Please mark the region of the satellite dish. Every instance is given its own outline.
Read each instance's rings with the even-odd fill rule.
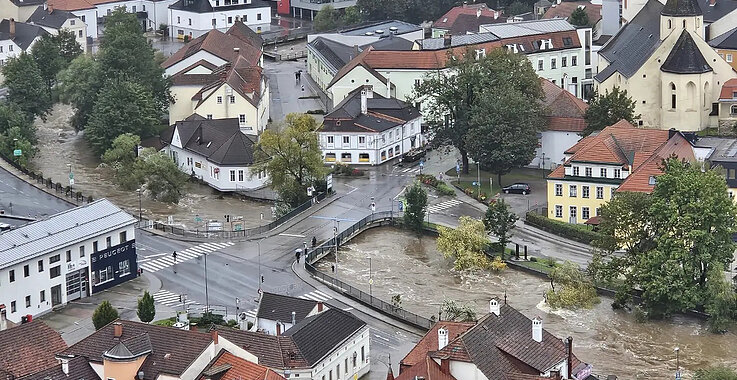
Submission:
[[[245,312],[241,312],[239,315],[239,318],[242,320],[246,320],[247,316]]]

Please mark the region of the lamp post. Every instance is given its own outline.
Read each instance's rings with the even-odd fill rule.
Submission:
[[[139,222],[143,221],[142,220],[142,188],[138,188],[140,189],[137,189],[139,201]]]
[[[478,196],[480,200],[481,195],[481,191],[480,172],[480,162],[477,161],[477,176],[478,192],[477,196]],[[492,190],[490,188],[490,194]]]
[[[334,236],[335,256],[335,274],[337,278],[338,266],[338,250],[339,246],[337,237],[339,228],[339,225],[340,221],[336,219],[334,219],[336,223],[336,225],[334,228]]]
[[[679,347],[675,347],[674,351],[676,355],[677,363],[677,371],[676,376],[679,377],[680,373],[680,368],[679,353],[680,351]]]
[[[73,194],[73,185],[74,183],[72,169],[72,164],[70,163],[65,164],[68,166],[69,170],[69,181],[70,191],[70,195]]]
[[[258,252],[258,280],[257,278],[258,284],[258,293],[261,294],[262,275],[261,274],[261,249],[260,244],[262,239],[258,239],[260,240],[257,240]]]
[[[205,253],[204,258],[204,271],[205,285],[206,305],[206,312],[210,311],[209,307],[209,303],[208,282],[207,260],[208,255],[209,254]]]

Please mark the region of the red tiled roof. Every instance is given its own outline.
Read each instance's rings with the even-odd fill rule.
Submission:
[[[551,117],[547,117],[547,130],[552,131],[575,132],[580,132],[584,131],[586,127],[586,121],[582,118]]]
[[[542,87],[545,97],[543,102],[547,109],[547,130],[555,131],[582,132],[586,127],[586,123],[584,118],[586,110],[589,106],[584,101],[578,98],[566,90],[546,79],[541,78]]]
[[[402,371],[394,380],[415,380],[419,378],[423,378],[426,380],[457,380],[454,376],[443,372],[437,362],[428,356],[424,356],[423,360]]]
[[[650,177],[656,177],[662,174],[661,165],[662,161],[672,156],[689,161],[693,161],[695,158],[692,146],[681,134],[676,134],[654,154],[635,169],[633,173],[629,175],[617,190],[617,192],[624,192],[626,191],[651,193],[655,186],[650,184]]]
[[[0,377],[20,377],[47,369],[58,364],[55,355],[68,347],[58,333],[38,319],[30,323],[21,324],[0,332]]]
[[[462,322],[442,321],[435,324],[400,362],[402,366],[410,366],[422,362],[429,352],[436,351],[438,350],[438,329],[441,327],[447,328],[448,332],[449,341],[451,341],[475,325],[475,322]]]
[[[85,0],[49,0],[47,5],[55,9],[65,10],[69,11],[89,9],[94,9],[95,5],[89,1]]]
[[[168,68],[202,50],[206,51],[228,62],[233,62],[240,56],[245,58],[252,67],[258,65],[262,54],[260,47],[255,47],[239,35],[227,34],[236,32],[230,30],[226,33],[221,32],[216,29],[213,29],[205,34],[192,40],[176,52],[160,65],[164,68]],[[237,52],[233,49],[239,49]]]
[[[730,79],[723,84],[721,90],[719,100],[729,100],[734,99],[733,93],[737,91],[737,78],[732,78],[734,79]]]
[[[186,77],[192,77],[190,82],[194,82],[201,81],[207,83],[203,88],[192,97],[192,100],[198,100],[198,107],[215,92],[212,92],[208,95],[203,97],[203,94],[226,83],[233,89],[250,102],[254,107],[258,107],[261,95],[261,87],[262,71],[261,67],[252,65],[243,56],[238,56],[233,64],[227,63],[219,68],[209,75],[209,81],[202,77],[195,77],[192,75],[186,75]],[[182,83],[187,83],[183,78],[175,79],[175,82]]]
[[[220,355],[216,358],[214,362],[205,369],[199,380],[204,380],[208,378],[216,378],[219,380],[284,380],[284,377],[276,373],[271,369],[235,356],[228,351],[222,351]],[[208,372],[217,372],[217,377],[213,374],[208,376]]]
[[[488,8],[486,4],[480,3],[482,4],[465,4],[461,6],[457,6],[452,8],[437,20],[433,24],[433,28],[448,29],[452,29],[457,19],[461,15],[472,15],[476,16],[480,10],[480,16],[494,18],[496,12],[492,9]]]
[[[571,15],[579,6],[583,6],[585,11],[588,16],[589,21],[592,25],[599,21],[602,17],[601,14],[602,4],[593,4],[589,1],[565,1],[551,6],[546,12],[543,17],[543,19],[561,18],[568,19]]]

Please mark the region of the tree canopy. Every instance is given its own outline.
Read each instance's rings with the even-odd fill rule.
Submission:
[[[597,279],[609,282],[617,286],[617,303],[631,302],[630,295],[635,288],[642,290],[642,308],[650,318],[661,318],[684,310],[713,307],[716,311],[723,308],[713,303],[718,301],[725,277],[722,273],[731,261],[734,248],[732,236],[736,229],[737,207],[729,197],[723,175],[716,169],[702,171],[701,166],[671,158],[662,163],[663,174],[657,177],[653,192],[649,196],[619,194],[602,207],[600,232],[607,236],[593,243],[604,252],[605,260],[601,260],[596,269]],[[624,249],[624,254],[614,254],[615,249]]]
[[[476,313],[472,307],[466,304],[460,305],[454,301],[445,299],[441,307],[441,313],[442,320],[446,321],[469,322],[474,322],[477,320]]]
[[[96,330],[98,330],[103,327],[119,318],[119,315],[116,309],[112,306],[108,300],[104,300],[95,310],[92,317],[93,324]]]
[[[97,94],[102,87],[103,83],[102,69],[99,62],[94,56],[86,55],[82,55],[72,60],[69,66],[58,74],[58,83],[57,88],[59,92],[61,101],[72,105],[75,109],[75,113],[72,119],[72,123],[76,130],[83,130],[87,124],[95,103],[98,98]]]
[[[51,100],[47,93],[47,87],[39,67],[32,55],[23,51],[22,53],[17,56],[9,58],[2,70],[5,79],[4,83],[8,90],[8,101],[15,104],[31,119],[37,116],[44,117],[52,105]]]
[[[591,280],[584,274],[576,264],[567,261],[561,265],[555,267],[549,274],[551,288],[546,294],[547,303],[553,308],[575,309],[584,308],[590,308],[599,302],[599,298]]]
[[[588,15],[583,8],[576,8],[571,14],[570,19],[569,19],[571,24],[577,26],[590,26],[590,21]]]
[[[589,102],[589,106],[585,113],[586,128],[581,134],[586,137],[593,132],[601,130],[621,120],[625,120],[633,124],[640,116],[635,114],[635,102],[632,98],[628,96],[627,91],[615,86],[611,93],[606,89],[604,94],[596,93]]]
[[[265,170],[267,174],[269,184],[279,195],[282,201],[294,207],[308,200],[307,188],[324,177],[325,171],[316,131],[318,127],[317,123],[311,115],[292,113],[286,116],[285,122],[279,129],[269,129],[263,132],[258,143],[256,153],[257,162],[254,166],[255,172]]]
[[[137,308],[137,315],[142,322],[147,323],[151,322],[154,318],[156,313],[155,308],[154,298],[150,295],[148,291],[144,291],[143,297],[138,299]]]
[[[438,250],[447,258],[454,258],[454,268],[459,271],[473,269],[485,269],[491,267],[491,260],[486,256],[485,251],[488,247],[490,243],[488,238],[482,221],[466,216],[461,216],[459,220],[459,225],[456,229],[443,226],[438,226],[439,235],[437,241]]]
[[[316,32],[320,32],[334,29],[338,26],[339,18],[338,13],[332,5],[328,4],[322,7],[318,12],[313,21],[313,27]]]
[[[0,103],[0,152],[7,157],[12,158],[22,166],[26,166],[29,160],[35,152],[34,145],[36,141],[36,129],[32,122],[26,114],[22,112],[16,104],[12,103]],[[22,153],[19,157],[13,155],[15,149],[20,149]]]
[[[498,238],[501,251],[503,253],[508,242],[511,236],[510,232],[514,227],[514,225],[518,218],[511,210],[508,205],[502,198],[497,201],[491,203],[488,207],[483,220],[484,225],[487,231]]]
[[[74,33],[65,29],[61,29],[57,35],[47,34],[43,35],[32,47],[31,54],[39,67],[42,77],[46,83],[47,95],[51,100],[51,90],[55,83],[59,72],[69,66],[72,60],[79,56],[83,51],[76,39]]]
[[[170,203],[178,203],[183,195],[189,176],[180,170],[174,160],[163,152],[156,151],[154,148],[145,148],[141,153],[139,159],[134,166],[134,175],[140,178],[140,182],[145,188],[150,198],[163,202]]]
[[[737,372],[734,370],[725,366],[712,366],[712,367],[700,369],[696,370],[694,378],[696,380],[737,380]]]
[[[406,204],[406,208],[404,211],[403,222],[406,227],[418,233],[418,234],[422,232],[427,203],[427,193],[417,181],[408,187],[405,196]]]
[[[402,20],[413,23],[418,24],[424,21],[434,21],[454,6],[460,3],[456,0],[358,0],[356,6],[361,12],[365,20],[369,21],[393,19]]]

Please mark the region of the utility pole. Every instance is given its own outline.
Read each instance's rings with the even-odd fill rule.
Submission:
[[[204,259],[205,257],[204,264],[204,269],[205,285],[206,305],[206,312],[209,312],[209,303],[208,282],[207,261],[208,254],[206,253],[205,252]]]
[[[261,249],[260,244],[262,239],[258,239],[260,240],[257,240],[258,252],[258,280],[257,278],[258,284],[258,291],[260,295],[261,293],[262,276],[261,271]]]
[[[480,164],[477,160],[477,175],[478,193],[477,195],[480,199],[481,195],[481,191],[480,172]],[[491,188],[490,191],[491,193]]]

